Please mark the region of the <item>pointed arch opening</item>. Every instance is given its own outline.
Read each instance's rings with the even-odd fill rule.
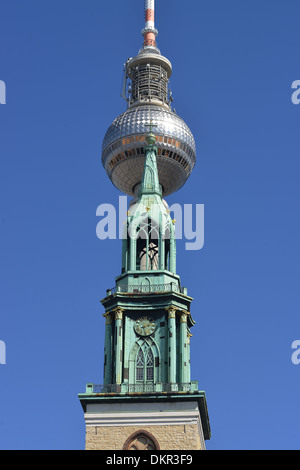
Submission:
[[[142,349],[142,347],[139,347],[136,358],[136,364],[135,373],[136,383],[154,383],[154,356],[151,347],[148,345]]]
[[[146,271],[159,270],[159,248],[158,244],[159,234],[159,229],[158,225],[155,220],[150,218],[151,217],[146,217],[139,225],[137,229],[137,251],[136,266],[137,270]]]
[[[139,338],[134,344],[130,352],[128,365],[129,367],[129,384],[142,384],[149,385],[157,383],[161,381],[160,358],[159,350],[155,342],[152,338]]]
[[[124,442],[123,450],[136,450],[138,451],[149,450],[151,451],[160,450],[160,446],[158,441],[152,434],[144,430],[140,430],[130,435],[128,439]]]

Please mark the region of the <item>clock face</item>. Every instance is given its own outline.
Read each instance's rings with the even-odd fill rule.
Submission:
[[[156,329],[156,324],[154,320],[148,317],[142,317],[135,322],[134,328],[137,334],[141,336],[147,336],[153,334]]]

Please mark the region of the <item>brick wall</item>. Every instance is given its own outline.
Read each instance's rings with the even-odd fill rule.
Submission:
[[[143,427],[143,430],[147,431],[153,435],[159,443],[161,450],[202,450],[198,425],[171,425],[165,426],[161,425],[159,426],[153,426]],[[125,442],[130,435],[140,430],[141,428],[137,426],[106,426],[96,427],[88,426],[86,429],[86,450],[122,450]]]

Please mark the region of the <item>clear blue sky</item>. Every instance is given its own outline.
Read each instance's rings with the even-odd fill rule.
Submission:
[[[299,137],[300,107],[291,103],[291,82],[300,79],[299,56],[299,0],[187,0],[157,0],[158,45],[173,64],[172,88],[176,110],[192,129],[197,143],[197,164],[187,184],[177,193],[168,198],[168,202],[205,204],[205,247],[199,252],[185,251],[182,242],[178,243],[178,272],[193,297],[192,314],[197,323],[193,330],[192,347],[192,376],[206,392],[212,431],[208,449],[300,449],[300,367],[291,363],[291,343],[300,337],[299,171]],[[120,193],[112,186],[101,165],[101,143],[107,128],[115,117],[126,109],[120,94],[123,62],[137,53],[142,43],[143,0],[105,2],[94,0],[0,0],[0,77],[7,85],[7,104],[0,107],[0,286],[0,340],[6,342],[8,364],[0,366],[0,449],[83,449],[85,433],[83,415],[77,396],[88,382],[102,383],[104,325],[100,300],[121,270],[121,245],[119,241],[100,241],[96,236],[96,208],[103,203],[117,204]]]

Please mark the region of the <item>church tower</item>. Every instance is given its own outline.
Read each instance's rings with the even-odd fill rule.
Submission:
[[[138,55],[125,63],[123,95],[129,105],[127,111],[119,116],[108,129],[103,142],[102,163],[113,184],[119,189],[132,197],[124,227],[122,243],[122,268],[115,287],[106,291],[106,296],[101,301],[104,309],[105,331],[104,376],[102,385],[87,384],[85,393],[78,395],[84,411],[86,430],[86,449],[113,450],[205,450],[205,440],[210,439],[210,429],[205,392],[199,390],[197,381],[191,380],[190,353],[191,329],[196,324],[191,314],[192,299],[188,294],[187,289],[181,286],[180,278],[176,271],[176,250],[175,225],[164,197],[179,189],[187,180],[195,164],[195,142],[190,129],[171,107],[173,100],[168,86],[173,67],[168,60],[162,56],[156,45],[157,30],[154,25],[154,0],[145,0],[146,25],[143,31],[144,43]]]

